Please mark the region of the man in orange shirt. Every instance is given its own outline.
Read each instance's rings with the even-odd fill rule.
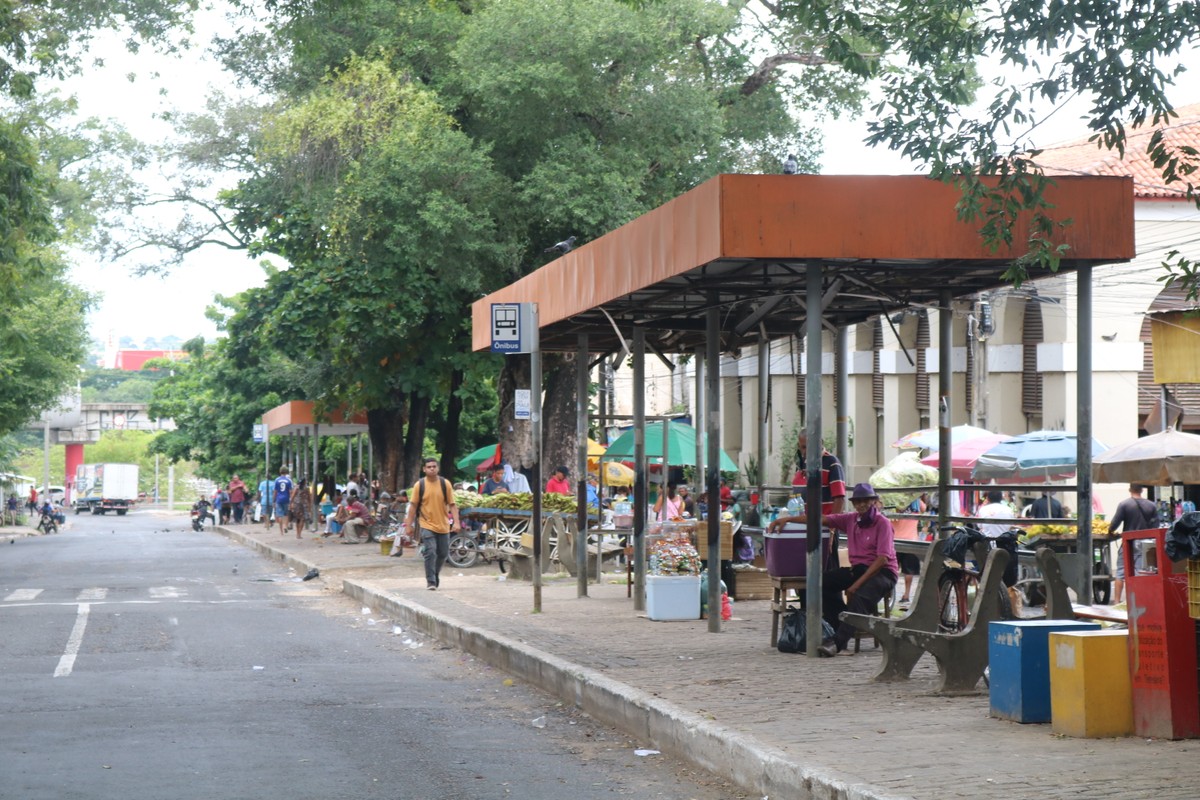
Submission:
[[[410,500],[405,521],[406,529],[414,533],[422,548],[428,591],[436,590],[440,583],[440,571],[448,555],[450,534],[461,530],[459,512],[449,482],[438,474],[439,466],[436,458],[428,457],[423,460],[423,476],[414,486],[409,494]],[[418,527],[413,527],[414,521]]]

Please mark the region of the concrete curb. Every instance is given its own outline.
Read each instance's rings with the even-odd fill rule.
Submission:
[[[342,579],[342,593],[428,635],[473,656],[581,709],[588,715],[681,760],[731,780],[743,788],[777,800],[912,800],[865,783],[850,783],[816,768],[803,767],[786,753],[621,682],[547,652],[475,626],[355,580]],[[290,555],[241,532],[218,526],[214,528],[225,537],[302,573],[319,566]]]
[[[901,800],[896,796],[868,784],[851,784],[818,770],[799,765],[786,754],[623,683],[549,653],[436,612],[414,602],[382,592],[355,580],[343,580],[343,593],[449,645],[453,646],[576,706],[594,718],[705,770],[727,777],[743,788],[775,798],[794,798],[802,800]]]

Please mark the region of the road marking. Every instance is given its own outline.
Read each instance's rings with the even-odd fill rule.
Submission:
[[[81,591],[76,598],[79,601],[95,601],[105,599],[107,595],[108,589],[104,587],[93,587]]]
[[[65,651],[54,673],[54,677],[63,677],[71,675],[76,657],[79,651],[90,611],[90,605],[81,602],[78,607],[77,619],[68,640]]]
[[[149,587],[148,592],[150,597],[158,599],[172,599],[186,596],[187,592],[176,587],[168,586],[163,587]]]
[[[14,591],[5,598],[5,602],[16,601],[26,601],[35,599],[44,590],[40,589],[19,589]]]

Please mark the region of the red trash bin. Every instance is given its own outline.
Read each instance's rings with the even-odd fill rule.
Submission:
[[[1165,554],[1166,528],[1123,533],[1129,631],[1129,651],[1135,735],[1169,739],[1197,738],[1200,734],[1200,686],[1197,674],[1196,623],[1188,615],[1187,562],[1172,563]],[[1153,549],[1146,552],[1146,570],[1135,575],[1133,553],[1137,540],[1153,540]]]

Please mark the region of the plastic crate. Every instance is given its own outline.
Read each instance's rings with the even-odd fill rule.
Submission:
[[[1200,620],[1200,558],[1189,558],[1187,564],[1188,614],[1193,620]]]

